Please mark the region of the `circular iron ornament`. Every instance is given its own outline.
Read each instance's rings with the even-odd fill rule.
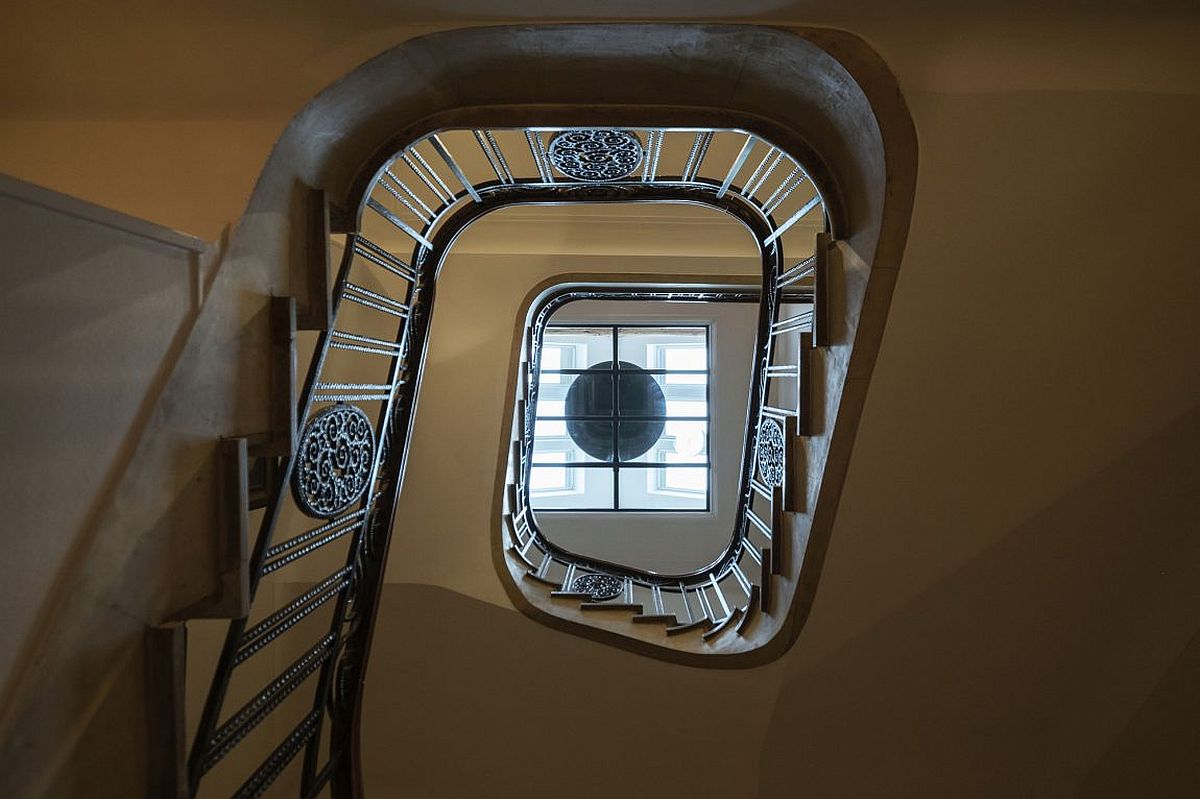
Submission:
[[[757,465],[762,481],[769,486],[782,486],[784,482],[784,469],[785,447],[783,430],[777,421],[773,419],[764,419],[759,427],[758,440]]]
[[[566,415],[608,417],[606,421],[572,419],[566,423],[568,435],[588,455],[600,461],[612,461],[614,447],[613,412],[613,379],[617,380],[618,416],[641,417],[665,416],[666,410],[665,395],[653,375],[635,364],[625,361],[618,361],[618,371],[614,374],[611,360],[592,364],[590,369],[605,370],[582,374],[570,385],[565,400]],[[666,422],[660,418],[643,421],[620,421],[615,432],[620,461],[628,461],[643,455],[662,437]]]
[[[575,179],[592,182],[616,180],[628,176],[638,168],[644,156],[644,149],[638,137],[629,131],[606,129],[576,129],[562,132],[553,137],[549,145],[548,156],[551,163],[560,172]]]
[[[574,579],[571,584],[570,589],[573,593],[590,594],[592,601],[603,601],[615,598],[621,594],[622,588],[622,582],[617,578],[609,575],[597,574],[588,574]]]
[[[365,491],[375,455],[375,441],[372,426],[366,414],[356,406],[339,403],[323,410],[310,419],[302,434],[292,481],[292,488],[296,502],[306,514],[319,518],[332,517],[359,500]]]

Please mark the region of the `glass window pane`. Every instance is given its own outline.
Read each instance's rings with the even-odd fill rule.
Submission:
[[[703,466],[667,468],[627,468],[619,471],[620,505],[621,510],[705,510],[707,505],[707,493],[709,469]],[[678,472],[695,471],[697,476],[682,479],[699,488],[671,487],[668,481],[668,472]],[[677,474],[674,478],[678,485],[681,481]]]
[[[565,401],[561,399],[556,400],[547,398],[540,389],[537,405],[537,417],[560,417],[565,415]]]
[[[658,374],[653,376],[666,401],[668,415],[707,416],[708,382],[708,375],[684,375]],[[672,382],[688,378],[688,383]]]
[[[702,342],[698,342],[694,344],[672,344],[664,347],[664,368],[671,370],[698,370],[707,371],[707,352]]]
[[[708,335],[706,326],[651,326],[557,325],[545,329],[540,357],[542,370],[536,410],[530,488],[535,508],[567,510],[613,510],[613,469],[574,467],[570,464],[611,463],[614,454],[631,466],[617,469],[620,510],[705,510],[708,504],[710,473],[708,466]],[[619,361],[613,369],[614,333]]]
[[[633,431],[627,432],[627,428],[640,423],[620,422],[620,432],[623,440],[622,455],[624,460],[653,463],[707,463],[708,423],[688,421],[667,421],[665,422],[644,424],[661,424],[661,432],[655,441],[640,453],[626,457],[626,442],[632,439]]]
[[[707,329],[703,327],[648,327],[619,327],[618,332],[618,360],[648,369],[707,369]],[[671,365],[667,363],[668,351],[678,349],[690,350],[692,354],[672,356],[678,361],[681,357],[692,362],[704,361],[698,366],[687,366]]]
[[[538,422],[537,425],[561,424],[562,435],[544,435],[537,433],[536,428],[533,445],[533,457],[535,463],[540,461],[543,454],[564,455],[561,459],[555,458],[556,462],[574,463],[583,462],[608,462],[612,460],[613,444],[613,431],[612,422],[608,421],[575,420],[567,422]]]
[[[535,421],[535,428],[534,433],[535,437],[542,438],[556,437],[561,438],[568,436],[565,421]]]
[[[532,507],[536,510],[613,510],[613,471],[609,468],[574,468],[558,466],[541,466],[534,464],[530,471],[530,495]],[[546,487],[538,488],[539,484]]]
[[[707,491],[708,470],[695,468],[667,468],[662,471],[664,488],[672,490],[694,492],[703,492]]]

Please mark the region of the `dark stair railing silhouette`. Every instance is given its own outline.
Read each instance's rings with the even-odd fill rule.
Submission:
[[[540,327],[535,325],[526,350],[519,433],[513,449],[513,479],[507,491],[508,555],[526,564],[530,581],[590,612],[630,612],[632,623],[662,625],[668,639],[697,632],[706,638],[744,629],[758,613],[772,612],[772,579],[782,564],[781,519],[797,500],[788,486],[788,441],[806,431],[810,399],[805,352],[822,344],[824,243],[814,257],[785,269],[782,239],[800,220],[825,219],[821,197],[798,162],[766,141],[746,132],[707,129],[579,130],[533,128],[441,131],[406,147],[378,173],[361,207],[359,224],[345,239],[327,326],[319,335],[298,404],[294,452],[278,458],[250,561],[251,614],[230,623],[188,760],[188,790],[195,796],[219,768],[234,797],[262,796],[289,769],[299,769],[298,796],[362,796],[357,744],[363,685],[430,326],[438,269],[459,231],[491,210],[518,204],[622,202],[689,202],[714,206],[746,224],[762,247],[764,278],[738,522],[728,549],[707,571],[664,578],[581,559],[554,547],[538,531],[523,478],[529,459]],[[271,592],[258,591],[264,577],[289,571],[307,588],[278,608]],[[788,406],[779,399],[778,383],[799,380],[801,400]],[[299,567],[332,560],[337,564],[316,580]],[[798,339],[789,363],[774,362],[787,337]],[[412,244],[404,258],[384,243],[397,234]],[[608,148],[606,159],[580,158],[595,141]],[[389,235],[365,234],[368,223],[384,223]],[[674,172],[665,173],[673,153],[679,154]],[[736,151],[729,161],[713,154]]]

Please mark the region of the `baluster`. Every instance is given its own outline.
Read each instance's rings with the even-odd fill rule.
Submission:
[[[713,131],[702,131],[696,135],[682,177],[683,182],[693,182],[698,174],[713,137]]]
[[[714,623],[718,621],[713,611],[707,596],[704,585],[699,585],[696,589],[696,594],[703,613],[708,620]]]
[[[525,134],[532,155],[542,181],[546,183],[554,183],[554,177],[540,133],[526,129]]]
[[[434,134],[429,139],[436,152],[440,155],[467,192],[475,202],[481,202],[482,198],[473,184],[466,176],[438,136]]]
[[[687,623],[691,625],[695,621],[690,602],[688,599],[688,591],[685,585],[681,582],[679,585],[682,602],[687,618]]]
[[[331,348],[385,356],[392,358],[397,358],[401,355],[400,344],[373,337],[353,334],[333,328],[330,335],[331,339],[329,344]]]
[[[755,144],[755,138],[751,135],[747,135],[746,140],[730,168],[719,189],[715,196],[718,200],[724,197],[737,174],[741,169],[747,159]],[[769,239],[764,243],[769,243]]]
[[[742,193],[748,200],[753,200],[753,197],[775,170],[784,158],[784,152],[775,150],[776,154],[774,159],[756,182],[754,178],[758,173],[758,170],[752,175]],[[759,170],[772,153],[770,149],[760,164]]]
[[[763,242],[762,246],[766,247],[781,236],[797,222],[815,209],[821,206],[821,199],[819,195],[816,195],[807,202],[781,225],[776,228]]]
[[[734,576],[736,581],[747,597],[747,599],[751,599],[752,595],[751,591],[752,585],[745,575],[736,561],[731,564],[731,572]]]
[[[410,200],[420,206],[422,213],[417,213],[417,216],[424,218],[427,223],[433,220],[436,215],[432,208],[426,203],[403,181],[388,168],[383,171],[385,175],[410,198]]]
[[[416,270],[410,265],[391,253],[367,239],[360,236],[355,238],[354,245],[354,253],[365,260],[410,283],[415,283],[417,275]]]
[[[442,205],[451,205],[454,200],[454,194],[440,176],[428,163],[414,146],[401,153],[401,157],[408,166],[437,197]],[[425,171],[421,171],[413,161],[413,157]],[[437,185],[429,180],[430,176]],[[427,172],[429,177],[425,177]]]
[[[713,591],[719,602],[723,610],[723,618],[729,617],[731,611],[730,606],[728,605],[723,592],[714,574],[710,574],[710,581]]]
[[[796,188],[804,182],[805,176],[797,164],[762,205],[763,213],[769,216]]]
[[[423,207],[420,211],[400,190],[402,189],[406,194],[411,195],[415,198],[410,189],[400,181],[389,171],[385,170],[385,175],[381,175],[378,181],[378,185],[416,216],[423,224],[427,225],[433,220],[433,212],[428,210],[428,206],[423,203],[417,198],[417,202]],[[389,176],[398,188],[393,187],[388,180]]]
[[[424,236],[385,207],[372,197],[369,197],[366,202],[366,207],[375,212],[425,248],[432,249],[433,245]]]

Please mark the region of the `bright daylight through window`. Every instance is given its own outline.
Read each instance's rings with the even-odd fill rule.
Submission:
[[[529,491],[533,509],[576,511],[704,511],[710,508],[709,397],[709,332],[707,326],[625,325],[559,325],[546,327],[542,345]]]

